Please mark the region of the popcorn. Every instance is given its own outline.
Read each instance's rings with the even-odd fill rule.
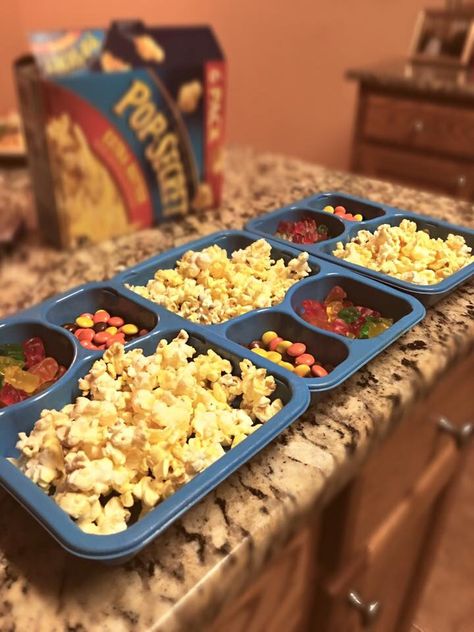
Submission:
[[[309,274],[308,253],[303,253],[286,263],[281,259],[276,261],[271,258],[271,246],[266,240],[262,239],[254,242],[246,248],[234,252],[229,259],[226,251],[216,244],[198,252],[188,250],[177,263],[175,270],[157,270],[154,276],[145,286],[128,286],[131,290],[193,322],[204,324],[216,324],[258,308],[270,307],[282,301],[289,288],[295,283]]]
[[[366,230],[360,230],[354,238],[344,246],[342,242],[337,243],[333,255],[347,261],[415,284],[430,285],[438,283],[474,261],[474,257],[462,236],[449,234],[446,240],[430,237],[426,231],[418,230],[415,222],[405,219],[397,226],[381,224],[373,234]]]
[[[241,376],[233,375],[231,363],[212,350],[197,356],[186,331],[181,331],[172,342],[161,340],[152,356],[144,356],[141,348],[126,352],[121,344],[113,344],[78,383],[83,394],[60,410],[44,410],[30,434],[20,433],[17,447],[22,455],[17,459],[10,459],[28,477],[50,495],[85,533],[110,534],[126,529],[132,513],[142,516],[256,430],[283,407],[281,400],[272,396],[276,389],[275,380],[262,369],[258,369],[247,359],[240,363]],[[210,268],[214,260],[202,253],[191,258],[199,270]],[[232,407],[232,402],[239,397],[239,407]]]

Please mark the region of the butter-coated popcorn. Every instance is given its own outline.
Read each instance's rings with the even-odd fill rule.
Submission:
[[[430,237],[426,231],[418,229],[415,222],[405,219],[398,226],[380,225],[373,234],[366,230],[360,230],[352,240],[345,245],[339,241],[332,255],[352,263],[366,267],[415,284],[428,285],[436,284],[474,261],[472,250],[466,243],[462,236],[449,234],[446,240]]]
[[[231,363],[213,350],[197,355],[185,331],[181,331],[171,343],[161,339],[154,354],[146,357],[140,348],[127,352],[121,344],[112,345],[79,382],[82,394],[60,410],[44,410],[30,434],[20,433],[17,445],[21,455],[12,461],[34,482],[54,498],[57,504],[74,519],[83,531],[94,534],[110,534],[126,529],[135,504],[142,516],[256,430],[283,407],[281,400],[273,397],[276,387],[275,380],[262,369],[258,369],[247,359],[240,363],[241,376],[233,374]],[[200,267],[211,264],[204,255],[194,259]],[[231,403],[239,397],[239,407],[233,408]]]
[[[186,252],[178,262],[174,270],[157,270],[153,278],[144,286],[128,286],[136,293],[194,322],[202,324],[217,324],[254,309],[272,306],[282,301],[289,288],[295,283],[309,274],[308,253],[303,253],[286,263],[281,259],[276,261],[271,258],[271,246],[265,239],[259,239],[244,249],[233,252],[229,259],[226,251],[218,245],[214,245],[197,252],[191,250]]]

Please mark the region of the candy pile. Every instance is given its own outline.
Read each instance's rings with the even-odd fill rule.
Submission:
[[[302,318],[312,325],[350,338],[365,339],[377,336],[390,327],[394,323],[392,318],[383,318],[378,311],[362,306],[356,306],[352,301],[348,300],[346,292],[339,286],[334,286],[327,295],[323,302],[309,299],[302,302],[299,312]]]
[[[306,345],[300,342],[294,343],[283,338],[273,331],[267,331],[262,335],[261,339],[252,341],[248,346],[249,349],[288,370],[302,377],[322,377],[328,374],[328,370],[318,363],[313,355],[307,352]]]
[[[361,229],[354,238],[346,244],[339,242],[332,254],[344,260],[415,284],[428,285],[436,284],[474,261],[472,250],[461,235],[449,234],[446,240],[431,237],[425,230],[418,230],[416,223],[404,218],[398,226],[380,225],[374,233]]]
[[[56,381],[66,372],[66,368],[58,363],[55,359],[46,355],[44,344],[41,338],[35,336],[25,341],[22,345],[11,343],[0,345],[0,406],[4,407],[17,403],[46,388]]]
[[[329,213],[334,214],[342,219],[353,221],[362,221],[364,218],[360,213],[354,214],[347,212],[345,207],[341,205],[335,207],[328,205],[323,208],[324,211]]]
[[[308,255],[305,251],[287,263],[282,259],[274,260],[271,256],[271,245],[263,238],[252,243],[246,248],[233,252],[229,259],[226,251],[217,244],[196,252],[189,249],[177,262],[175,269],[157,270],[153,278],[144,286],[127,286],[131,290],[148,299],[161,305],[187,319],[202,324],[216,324],[258,308],[269,307],[282,301],[288,289],[295,283],[309,274]]]
[[[211,350],[200,354],[190,345],[187,332],[181,331],[171,343],[161,339],[154,354],[145,357],[141,348],[126,352],[122,344],[112,345],[78,384],[83,394],[60,410],[44,410],[28,436],[21,431],[17,445],[21,454],[19,459],[10,459],[28,477],[52,497],[57,504],[75,520],[79,528],[88,533],[111,534],[126,529],[130,521],[145,514],[259,428],[283,408],[282,400],[273,397],[277,382],[262,368],[258,368],[247,359],[241,361],[239,374],[234,373],[231,363]]]
[[[293,222],[289,221],[280,221],[277,227],[276,236],[294,243],[303,244],[313,244],[328,239],[329,233],[327,226],[324,224],[318,224],[314,218],[308,217]]]
[[[72,332],[86,349],[97,349],[102,350],[108,348],[115,342],[123,344],[133,339],[149,333],[148,329],[139,329],[138,326],[132,323],[126,323],[124,319],[118,316],[111,316],[110,313],[103,309],[99,309],[94,314],[90,313],[83,313],[76,318],[74,323],[66,323],[61,326]]]

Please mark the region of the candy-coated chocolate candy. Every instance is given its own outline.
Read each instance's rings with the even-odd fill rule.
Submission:
[[[104,330],[108,333],[113,336],[113,335],[117,334],[118,330],[118,328],[114,326],[109,326]]]
[[[335,207],[335,213],[341,213],[345,214],[346,212],[345,206],[339,205]]]
[[[277,333],[273,331],[268,331],[263,334],[261,339],[264,345],[268,346],[270,342],[274,339],[278,337]]]
[[[354,220],[358,221],[362,221],[363,220],[363,216],[360,214],[355,214],[354,216]]]
[[[120,333],[117,333],[109,338],[105,343],[107,350],[112,344],[117,343],[124,344],[125,342],[125,338],[124,334]]]
[[[283,340],[284,339],[279,336],[275,337],[277,338],[273,338],[267,346],[269,351],[275,351],[278,344],[283,341]]]
[[[149,330],[148,330],[144,328],[142,329],[140,329],[138,333],[138,336],[143,336],[149,333]]]
[[[260,348],[262,344],[260,340],[254,340],[249,343],[248,348],[252,350],[256,348]]]
[[[276,350],[278,352],[282,354],[284,354],[289,347],[293,344],[292,342],[287,340],[283,340],[277,345]]]
[[[323,367],[322,366],[314,363],[311,369],[312,374],[316,377],[322,377],[326,375],[328,375],[328,371]]]
[[[100,323],[106,323],[108,322],[110,318],[110,314],[105,310],[103,309],[99,309],[101,310],[97,310],[93,316],[93,320],[95,324]]]
[[[37,337],[34,337],[27,340],[23,343],[23,348],[25,360],[26,369],[42,361],[46,356],[44,344],[41,338]]]
[[[36,375],[40,378],[42,384],[50,381],[54,379],[58,371],[59,367],[58,363],[55,359],[51,357],[47,357],[42,361],[29,369],[29,373]]]
[[[112,316],[114,317],[109,318],[108,323],[109,326],[113,326],[119,328],[123,326],[124,324],[124,320],[120,317],[116,316]]]
[[[96,334],[95,335],[93,339],[94,344],[99,345],[105,344],[107,341],[111,336],[111,334],[106,331],[103,331]]]
[[[41,383],[41,380],[39,376],[23,370],[18,366],[13,366],[5,368],[4,375],[5,382],[17,389],[25,392],[31,394],[35,392]]]
[[[108,322],[99,322],[94,324],[93,328],[96,333],[98,333],[106,330],[108,326],[107,323]]]
[[[89,341],[83,341],[81,343],[84,348],[91,350],[96,350],[97,348],[97,347],[93,342]]]
[[[134,324],[128,323],[121,326],[120,331],[126,335],[130,336],[138,333],[138,327]]]
[[[254,353],[263,357],[266,357],[267,353],[267,351],[261,347],[256,347],[251,350],[254,352]]]
[[[352,221],[354,218],[352,214],[350,213],[346,213],[344,217],[344,219]]]
[[[81,342],[86,341],[91,342],[94,337],[95,333],[93,329],[91,328],[78,328],[75,333],[75,335]]]
[[[78,317],[77,317],[75,321],[79,328],[92,328],[94,324],[94,322],[92,318],[87,315],[82,315]]]
[[[279,364],[278,365],[288,370],[293,372],[294,370],[294,366],[289,362],[285,361],[281,361],[277,363]]]
[[[267,359],[271,360],[273,362],[279,363],[282,359],[282,355],[276,351],[270,351],[268,352],[267,353]]]
[[[301,377],[305,377],[310,374],[311,369],[308,365],[304,364],[300,364],[294,368],[294,373]]]
[[[84,312],[79,315],[79,317],[90,318],[88,319],[93,319],[93,314],[89,312]]]
[[[295,365],[305,364],[310,366],[314,364],[315,360],[314,356],[308,353],[304,353],[300,355],[295,359]]]
[[[72,333],[73,333],[76,331],[77,327],[78,326],[74,323],[66,323],[61,326],[64,328]]]
[[[287,348],[286,352],[289,356],[293,357],[297,357],[305,353],[306,351],[306,345],[302,343],[294,343],[289,347]]]
[[[105,350],[106,348],[106,344],[100,344],[102,345],[98,345],[97,348],[97,349],[101,350]]]
[[[330,213],[334,213],[335,210],[333,206],[329,205],[326,205],[323,210],[326,212]]]

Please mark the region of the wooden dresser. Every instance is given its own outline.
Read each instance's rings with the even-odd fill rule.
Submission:
[[[422,66],[413,66],[404,62],[396,62],[370,70],[350,70],[347,77],[358,81],[359,90],[351,162],[351,168],[355,172],[469,200],[474,200],[474,78],[467,73],[451,69]]]

